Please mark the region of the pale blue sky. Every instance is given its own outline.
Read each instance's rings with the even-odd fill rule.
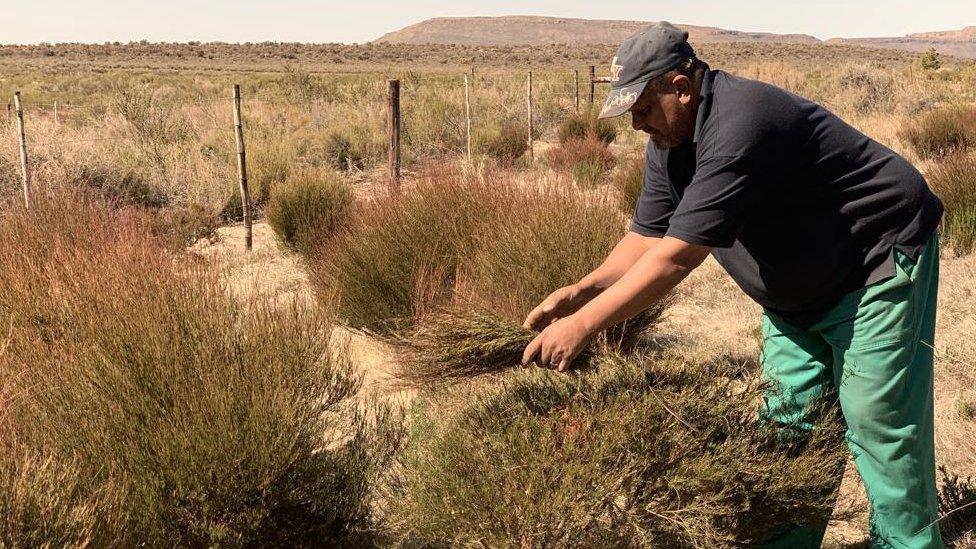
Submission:
[[[659,20],[753,31],[810,34],[819,37],[899,36],[910,32],[956,29],[976,24],[976,0],[847,0],[793,0],[683,1],[644,0],[575,2],[566,0],[508,1],[475,4],[426,0],[393,2],[376,0],[321,1],[301,0],[270,1],[248,0],[167,0],[148,2],[113,0],[4,0],[1,10],[4,21],[0,28],[0,43],[75,42],[100,42],[111,40],[187,41],[191,40],[237,42],[273,40],[307,42],[366,42],[384,33],[434,16],[503,15],[522,14],[614,19]]]

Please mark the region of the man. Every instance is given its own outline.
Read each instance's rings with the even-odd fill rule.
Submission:
[[[662,22],[624,40],[611,65],[612,88],[601,113],[601,119],[631,112],[633,128],[650,134],[643,185],[631,226],[600,267],[573,285],[556,290],[527,316],[525,326],[542,331],[526,348],[522,360],[564,370],[593,335],[642,311],[666,294],[711,253],[743,291],[763,307],[763,374],[780,389],[767,395],[762,414],[771,421],[811,428],[804,413],[809,403],[824,394],[836,394],[848,428],[846,438],[872,505],[871,534],[874,547],[916,548],[942,547],[938,526],[933,434],[932,354],[939,252],[936,230],[943,208],[918,171],[894,152],[861,134],[819,105],[766,84],[714,71],[695,57],[685,32]],[[818,547],[826,525],[793,528],[768,544],[772,547]]]

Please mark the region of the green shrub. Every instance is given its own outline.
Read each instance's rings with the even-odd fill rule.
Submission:
[[[353,201],[353,193],[349,186],[333,173],[327,171],[306,169],[298,172],[292,172],[286,180],[277,184],[273,190],[265,212],[268,220],[278,236],[286,245],[299,252],[308,252],[319,238],[328,237],[341,228],[346,221]]]
[[[0,376],[18,398],[5,401],[0,432],[4,449],[19,441],[33,454],[49,455],[54,463],[78,470],[53,470],[53,480],[30,480],[31,472],[16,474],[36,484],[74,477],[52,496],[56,504],[31,501],[45,495],[3,490],[3,509],[38,509],[29,531],[17,533],[21,540],[41,540],[59,546],[63,509],[94,509],[95,517],[79,516],[83,526],[105,524],[107,531],[95,531],[92,539],[105,539],[120,531],[130,534],[134,545],[216,546],[357,545],[371,528],[370,491],[396,438],[396,427],[381,408],[370,414],[351,400],[360,385],[343,353],[329,348],[330,320],[318,309],[291,303],[254,302],[242,306],[217,281],[216,274],[164,252],[139,218],[64,192],[54,199],[36,199],[29,214],[8,204],[0,221],[0,315],[10,327],[0,364]],[[98,499],[121,502],[125,516],[112,511],[115,507],[85,504]]]
[[[971,156],[956,155],[938,162],[928,175],[928,181],[945,206],[941,229],[941,235],[945,242],[949,244],[957,254],[967,254],[976,249],[976,159]]]
[[[618,190],[620,207],[626,215],[632,215],[635,210],[642,189],[644,173],[646,162],[643,150],[629,155],[619,164],[613,176],[613,185]]]
[[[463,256],[471,252],[474,237],[485,229],[494,213],[504,208],[498,203],[510,199],[509,182],[469,178],[457,171],[445,168],[424,175],[415,187],[398,194],[383,195],[357,209],[349,230],[341,233],[328,246],[317,249],[310,264],[310,280],[320,300],[327,302],[335,300],[339,316],[352,327],[381,331],[402,327],[411,317],[450,296],[458,266]]]
[[[127,518],[119,492],[109,485],[92,489],[85,477],[86,472],[72,463],[56,462],[52,459],[18,452],[4,443],[0,448],[4,454],[0,458],[0,547],[104,547],[133,545],[134,540],[123,528]]]
[[[924,159],[949,155],[954,152],[965,150],[976,146],[976,107],[962,106],[951,106],[928,112],[917,119],[908,119],[899,133],[899,137],[913,147],[917,154]]]
[[[404,152],[410,160],[422,158],[458,154],[465,150],[466,130],[463,104],[438,97],[424,97],[414,102],[414,108],[405,110],[402,129]]]
[[[940,528],[943,539],[949,547],[969,547],[960,543],[965,537],[976,538],[976,479],[968,478],[963,479],[956,475],[951,473],[944,467],[940,465],[939,470],[941,478],[940,488],[938,496],[940,513],[943,517],[940,521]]]
[[[560,143],[564,143],[571,140],[578,139],[584,139],[588,137],[593,136],[604,143],[609,144],[615,140],[617,135],[617,129],[612,122],[605,120],[598,119],[595,115],[584,112],[580,114],[570,114],[557,129],[557,136]]]
[[[384,151],[383,146],[371,140],[367,132],[353,130],[349,132],[334,130],[327,135],[322,146],[322,154],[327,165],[339,170],[362,169],[374,164],[381,158]]]
[[[408,326],[411,318],[458,299],[476,302],[481,308],[518,322],[541,300],[557,287],[575,282],[601,262],[626,230],[624,220],[611,200],[570,187],[554,185],[533,186],[520,183],[509,173],[469,174],[443,170],[426,176],[417,186],[398,195],[384,196],[358,210],[351,228],[318,252],[310,265],[310,278],[321,300],[337,299],[340,316],[353,327],[382,331]]]
[[[525,128],[509,122],[504,122],[499,125],[484,130],[476,131],[472,137],[472,144],[473,154],[485,155],[498,161],[505,165],[512,165],[523,156],[528,149],[527,131]]]
[[[614,167],[616,160],[613,154],[604,142],[592,136],[584,138],[572,138],[547,151],[547,161],[553,168],[570,172],[578,184],[584,187],[592,186],[600,182],[607,173]]]
[[[745,373],[737,365],[689,366],[661,360],[652,361],[652,375],[646,377],[638,361],[611,359],[603,372],[567,376],[539,370],[513,375],[497,389],[463,401],[459,413],[446,413],[436,400],[416,413],[404,456],[402,494],[392,502],[397,523],[410,528],[414,541],[434,545],[481,545],[493,547],[695,547],[754,546],[784,522],[810,524],[828,518],[846,456],[840,420],[831,414],[818,421],[818,427],[805,442],[791,442],[772,427],[761,428],[755,416],[761,385],[734,381]]]

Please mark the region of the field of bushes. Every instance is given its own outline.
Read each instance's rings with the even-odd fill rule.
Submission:
[[[668,318],[690,295],[679,291],[664,303],[591,342],[573,375],[515,367],[532,333],[520,326],[524,316],[542,297],[595,268],[624,232],[640,188],[646,138],[629,128],[629,118],[597,123],[586,111],[585,64],[606,62],[604,47],[481,50],[427,46],[169,44],[0,46],[2,97],[19,89],[25,98],[31,205],[24,208],[15,123],[0,129],[0,547],[260,546],[745,547],[776,534],[785,516],[795,525],[864,519],[835,509],[847,461],[840,420],[830,402],[817,403],[805,419],[818,427],[801,441],[760,422],[756,413],[765,385],[748,353],[707,353],[705,339],[668,332]],[[937,348],[938,421],[944,539],[961,548],[976,541],[976,463],[976,349],[963,334],[973,320],[953,307],[971,302],[976,244],[976,65],[952,58],[925,64],[908,54],[851,48],[711,45],[700,54],[715,67],[773,83],[825,104],[855,126],[916,163],[945,204],[943,265],[964,278],[949,281],[961,301],[943,303],[939,314],[959,324]],[[276,258],[289,258],[307,293],[275,295],[232,287],[227,263],[198,251],[219,244],[241,217],[230,95],[231,84],[241,83],[251,191],[259,221],[274,229]],[[389,188],[386,171],[386,78],[402,82],[404,179],[400,189]],[[385,353],[392,381],[376,389],[342,335],[350,333]],[[534,77],[534,151],[528,151],[525,71]],[[463,76],[471,80],[472,158],[468,161]],[[834,535],[835,546],[858,546],[860,539]],[[575,103],[574,68],[580,70],[580,110]],[[246,264],[242,243],[234,241],[234,255]]]

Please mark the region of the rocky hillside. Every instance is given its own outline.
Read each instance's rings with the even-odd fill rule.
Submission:
[[[552,44],[617,44],[624,38],[647,25],[650,21],[608,20],[596,20],[535,16],[502,16],[498,17],[449,17],[429,19],[383,35],[374,42],[417,45],[424,44],[478,46],[538,46]],[[831,38],[826,43],[920,52],[933,48],[941,53],[961,57],[976,58],[976,26],[968,26],[960,30],[915,33],[900,37],[854,38]],[[678,26],[689,31],[691,41],[696,44],[715,43],[757,43],[816,44],[823,43],[817,38],[809,35],[751,32],[677,23]]]

